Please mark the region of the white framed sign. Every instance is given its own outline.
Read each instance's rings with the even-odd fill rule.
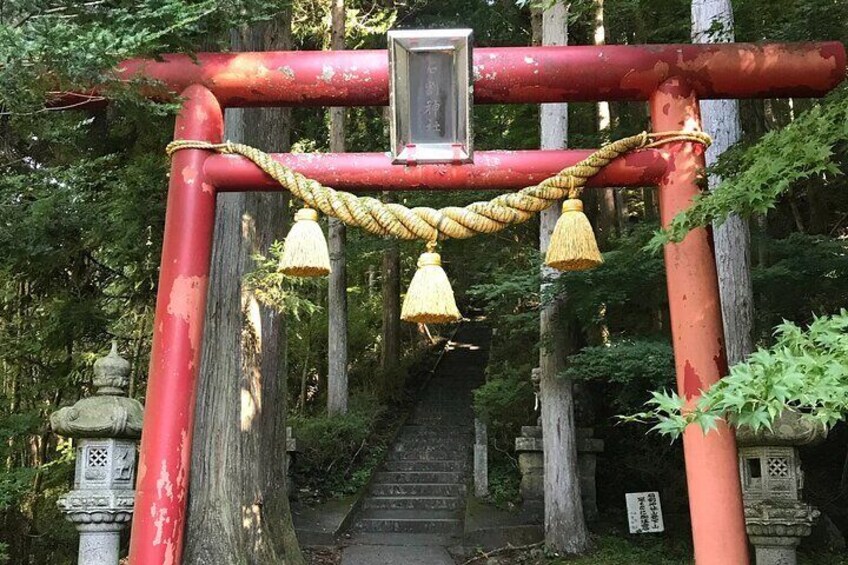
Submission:
[[[471,112],[473,102],[472,51],[472,32],[468,29],[450,30],[393,30],[388,33],[388,43],[390,82],[391,132],[391,150],[394,164],[435,163],[463,163],[472,161],[473,143]]]
[[[658,492],[641,492],[639,493],[626,493],[626,503],[628,515],[629,527],[630,534],[664,532],[664,525],[659,494]]]

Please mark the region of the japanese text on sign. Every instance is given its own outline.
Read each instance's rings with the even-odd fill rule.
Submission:
[[[626,500],[629,523],[629,530],[631,534],[638,533],[664,532],[664,526],[659,496],[658,492],[643,492],[641,493],[626,493]]]

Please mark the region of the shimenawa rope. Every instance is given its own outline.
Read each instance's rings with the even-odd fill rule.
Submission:
[[[408,208],[399,204],[382,202],[372,197],[358,197],[350,193],[327,187],[277,162],[268,154],[247,145],[229,142],[219,143],[191,140],[175,140],[167,146],[166,153],[171,156],[178,151],[186,149],[210,150],[222,154],[238,154],[248,159],[308,206],[328,216],[338,218],[346,224],[359,227],[380,236],[390,235],[401,239],[433,241],[447,238],[464,239],[480,234],[493,233],[528,220],[535,214],[566,198],[578,198],[588,180],[614,159],[629,152],[675,142],[695,142],[709,146],[711,139],[706,133],[695,131],[672,131],[655,133],[645,132],[607,144],[576,164],[537,184],[512,193],[499,195],[488,201],[475,202],[463,207],[447,207],[440,209],[425,207]]]

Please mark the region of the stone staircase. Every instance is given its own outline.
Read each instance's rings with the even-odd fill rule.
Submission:
[[[369,493],[363,503],[353,531],[364,533],[426,534],[455,535],[462,532],[467,484],[471,477],[473,430],[472,390],[483,382],[490,332],[486,327],[472,323],[459,328],[410,417],[400,432],[385,461],[374,477]]]

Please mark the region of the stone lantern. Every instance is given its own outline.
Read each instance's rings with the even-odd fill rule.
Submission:
[[[54,433],[76,440],[76,461],[74,489],[57,500],[59,508],[80,532],[79,565],[117,565],[119,561],[120,532],[131,520],[134,504],[134,482],[137,441],[141,436],[143,409],[138,401],[124,396],[130,369],[129,363],[118,355],[115,342],[108,356],[99,359],[95,362],[93,383],[97,390],[95,396],[82,399],[72,406],[63,408],[51,415],[50,422]]]
[[[809,421],[801,419],[797,413],[785,412],[774,424],[773,431],[763,430],[755,433],[746,428],[740,428],[737,432],[739,447],[739,461],[744,501],[746,528],[750,541],[755,547],[757,565],[797,565],[796,549],[802,537],[810,535],[813,523],[820,513],[812,506],[801,501],[803,474],[797,446],[811,444],[823,440],[825,430]]]

